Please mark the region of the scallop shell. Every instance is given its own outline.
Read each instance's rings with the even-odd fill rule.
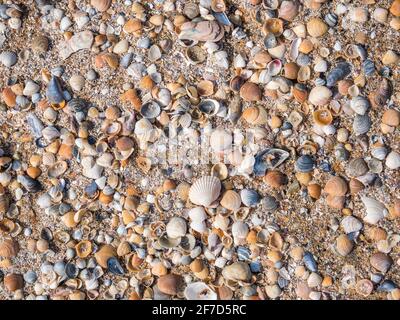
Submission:
[[[243,189],[240,193],[242,203],[246,206],[249,207],[253,207],[257,205],[260,200],[260,196],[259,195],[255,190],[247,189]]]
[[[217,300],[217,294],[208,286],[205,283],[201,282],[194,282],[189,284],[188,284],[186,288],[185,287],[184,295],[187,300]]]
[[[394,170],[400,168],[400,155],[399,153],[395,151],[391,151],[387,156],[386,159],[385,164],[389,169]]]
[[[333,176],[328,181],[325,186],[324,191],[330,195],[335,196],[343,196],[347,193],[348,189],[347,183],[344,179],[339,177]]]
[[[6,258],[10,258],[15,257],[18,253],[19,251],[19,247],[17,242],[11,239],[7,239],[0,243],[0,257]]]
[[[319,87],[314,87],[310,92],[308,98],[309,102],[314,105],[317,106],[323,106],[328,104],[331,99],[332,95],[332,91],[328,88],[323,86],[317,86]]]
[[[231,190],[227,190],[223,195],[220,203],[223,207],[231,211],[236,211],[240,208],[242,200],[241,201],[241,196],[235,191]]]
[[[204,176],[194,182],[189,191],[189,198],[192,203],[197,205],[201,205],[207,207],[211,205],[219,196],[221,189],[221,184],[219,179],[215,177],[211,176]]]
[[[368,110],[370,108],[370,104],[368,100],[364,97],[360,96],[353,97],[350,103],[350,107],[354,110],[353,111],[360,115],[364,115]]]
[[[313,116],[315,123],[321,126],[326,126],[332,123],[333,119],[332,113],[327,109],[319,109],[313,113]]]
[[[75,247],[76,253],[79,258],[85,258],[89,256],[91,254],[92,250],[92,244],[91,242],[87,240],[82,240],[84,241],[80,241]]]
[[[353,124],[353,128],[354,132],[357,136],[360,135],[367,133],[371,127],[371,121],[370,117],[366,114],[364,115],[357,115],[354,117]]]
[[[364,196],[365,197],[361,197],[361,200],[365,206],[366,214],[363,219],[366,222],[372,224],[376,224],[385,217],[387,216],[388,212],[387,208],[380,202],[372,198]]]

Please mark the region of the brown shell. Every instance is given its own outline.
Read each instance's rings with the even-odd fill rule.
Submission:
[[[176,295],[181,291],[183,283],[183,280],[182,276],[173,274],[166,274],[168,275],[161,276],[158,280],[157,285],[159,290],[163,293],[169,295]]]
[[[16,96],[15,94],[10,87],[7,87],[3,89],[2,93],[2,97],[5,104],[9,107],[14,107],[16,104]]]
[[[335,196],[343,196],[347,194],[348,188],[346,181],[342,178],[340,177],[332,176],[328,181],[325,186],[324,191],[330,195]]]
[[[308,92],[306,88],[306,87],[301,84],[295,84],[292,88],[292,93],[294,97],[297,102],[302,103],[306,101],[308,97]]]
[[[278,250],[282,250],[284,242],[281,235],[277,232],[273,232],[270,237],[268,243],[271,248]]]
[[[271,34],[271,33],[277,36],[281,35],[283,32],[283,21],[280,19],[276,18],[272,18],[267,20],[266,20],[262,28],[263,33],[266,35]]]
[[[297,79],[298,74],[300,67],[294,62],[289,62],[284,65],[284,76],[289,79],[293,80]]]
[[[322,109],[315,111],[313,114],[313,118],[315,122],[319,125],[324,126],[328,125],[332,123],[333,119],[332,113],[327,109]]]
[[[97,9],[98,11],[102,12],[106,11],[110,8],[112,1],[113,0],[91,0],[91,5]]]
[[[308,194],[309,194],[311,198],[315,199],[319,199],[321,195],[321,186],[313,183],[314,184],[310,184],[307,186]]]
[[[8,211],[10,202],[9,203],[9,199],[7,195],[1,195],[0,198],[0,214],[4,214]]]
[[[346,234],[341,234],[336,240],[336,248],[338,253],[342,256],[347,256],[353,249],[354,245],[353,243]]]
[[[358,180],[354,178],[352,178],[351,180],[350,178],[349,185],[350,193],[352,194],[356,194],[365,188],[364,184],[362,183]]]
[[[34,37],[32,41],[31,47],[33,51],[40,54],[40,53],[44,53],[48,51],[49,43],[49,41],[47,37],[42,35],[38,35]]]
[[[4,277],[4,285],[7,290],[13,292],[15,291],[23,288],[23,283],[24,283],[22,275],[13,273],[11,273]]]
[[[393,263],[393,261],[391,257],[383,253],[379,252],[374,254],[370,257],[370,262],[371,266],[375,268],[377,270],[383,273],[386,273],[390,268]]]
[[[118,245],[117,252],[118,256],[124,256],[129,254],[132,250],[130,245],[127,241],[123,241]]]
[[[0,257],[9,258],[16,257],[19,251],[19,247],[18,242],[17,242],[12,239],[7,239],[0,243]]]
[[[259,114],[259,109],[256,107],[250,107],[246,109],[245,109],[242,114],[243,119],[245,119],[249,124],[253,124],[256,120]]]
[[[106,244],[107,245],[103,245],[99,251],[95,253],[94,257],[99,265],[104,268],[107,268],[107,262],[109,258],[117,256],[116,255],[116,251],[114,247],[110,245]]]
[[[340,210],[344,208],[345,198],[344,196],[336,196],[329,194],[326,199],[327,205],[334,209],[338,209]]]
[[[231,211],[235,211],[239,209],[241,205],[241,199],[240,195],[236,191],[230,190],[229,190],[225,192],[221,200],[220,204],[225,208]]]
[[[84,241],[80,241],[75,247],[76,252],[78,257],[81,258],[85,258],[89,256],[91,254],[92,250],[92,244],[91,242],[87,240],[82,240]]]
[[[264,177],[263,181],[273,188],[279,188],[287,183],[287,176],[279,171],[269,171]]]
[[[249,102],[256,101],[260,101],[262,96],[261,90],[257,84],[251,82],[247,82],[241,86],[240,91],[240,95],[244,100]]]
[[[338,83],[338,90],[341,95],[346,96],[348,93],[349,88],[353,85],[353,82],[350,80],[340,80]]]
[[[379,227],[369,227],[366,232],[366,236],[370,239],[375,242],[377,242],[381,240],[386,240],[387,238],[387,232],[383,229]]]
[[[191,271],[196,272],[196,273],[201,272],[204,268],[205,267],[203,261],[200,259],[195,259],[190,263],[190,267]]]
[[[400,112],[396,110],[392,109],[390,109],[385,111],[382,117],[382,123],[383,123],[390,126],[397,127],[400,123]]]
[[[328,30],[328,26],[327,25],[322,19],[318,18],[311,18],[307,24],[307,31],[311,36],[316,38],[319,37],[323,36]]]

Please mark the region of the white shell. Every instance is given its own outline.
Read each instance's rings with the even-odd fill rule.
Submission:
[[[229,218],[219,214],[215,216],[213,224],[214,227],[222,230],[225,231],[228,229],[229,223]]]
[[[188,300],[217,300],[217,294],[208,286],[204,283],[202,282],[195,282],[188,284],[184,291],[185,298]]]
[[[204,221],[195,221],[197,220],[190,222],[190,227],[197,232],[202,233],[204,233],[207,229],[206,225]]]
[[[71,87],[74,91],[81,91],[83,88],[85,84],[85,79],[83,76],[79,75],[74,75],[70,77],[69,83]]]
[[[362,229],[363,225],[358,219],[353,216],[347,216],[341,221],[341,225],[345,233],[348,234],[354,232],[360,231]]]
[[[142,135],[148,133],[153,127],[149,120],[145,118],[143,118],[136,122],[134,132],[137,135]]]
[[[192,209],[191,209],[188,214],[189,218],[193,221],[197,221],[201,222],[207,219],[207,215],[203,207],[196,207]]]
[[[213,176],[204,176],[194,182],[189,191],[189,198],[192,203],[197,205],[201,205],[207,207],[211,205],[218,197],[220,193],[221,189],[221,184],[219,179]]]
[[[238,238],[243,239],[247,237],[249,230],[249,229],[248,225],[244,222],[240,221],[237,221],[233,223],[232,228],[232,234],[234,238]]]
[[[169,238],[177,238],[182,237],[186,234],[187,228],[186,222],[183,218],[177,217],[173,217],[168,223],[166,226],[166,232]]]
[[[319,87],[315,87],[310,91],[309,98],[309,102],[317,106],[323,106],[327,104],[332,96],[332,91],[326,87],[324,86],[317,86]]]
[[[376,224],[388,214],[388,211],[384,205],[380,202],[372,198],[368,197],[362,197],[361,199],[365,207],[367,215],[363,218],[365,222],[372,224]]]
[[[223,129],[215,129],[211,135],[210,140],[210,145],[212,149],[216,152],[223,152],[231,149],[232,147],[232,139],[233,141],[232,135]]]
[[[385,163],[388,168],[394,170],[400,168],[400,155],[398,152],[392,151],[387,155]]]
[[[369,102],[365,97],[359,96],[353,97],[350,103],[350,106],[354,112],[360,115],[364,115],[368,110],[370,106]]]
[[[376,147],[371,149],[371,155],[375,158],[379,160],[384,160],[387,154],[387,148],[383,146],[379,146],[381,147]]]

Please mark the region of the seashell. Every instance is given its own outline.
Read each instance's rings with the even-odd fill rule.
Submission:
[[[213,99],[204,99],[199,103],[198,107],[201,112],[210,116],[216,115],[219,111],[220,109],[220,103],[217,101]]]
[[[267,70],[269,75],[274,76],[279,74],[282,68],[282,63],[279,59],[275,59],[271,61],[270,61],[267,66]]]
[[[52,76],[48,84],[46,91],[46,96],[49,103],[54,104],[60,104],[65,101],[64,100],[63,92],[61,86],[60,82],[58,78],[54,76]]]
[[[107,11],[110,7],[112,2],[112,0],[91,0],[91,5],[97,9],[98,11],[103,12]]]
[[[168,274],[163,276],[162,276],[158,279],[157,284],[158,289],[163,293],[169,295],[176,295],[181,291],[183,284],[183,280],[182,276],[173,274]]]
[[[87,240],[82,240],[84,241],[80,241],[75,247],[76,252],[78,257],[81,258],[85,258],[89,256],[91,254],[92,250],[92,244],[91,242]]]
[[[331,112],[327,109],[319,109],[313,113],[313,118],[316,124],[320,125],[321,126],[326,126],[331,124],[333,120],[333,117]]]
[[[294,97],[297,102],[302,103],[306,101],[308,97],[308,93],[307,89],[304,85],[300,83],[296,83],[292,88],[292,93]]]
[[[391,82],[385,78],[381,79],[379,87],[369,96],[371,103],[374,107],[383,107],[388,99],[390,99],[391,96],[393,92],[393,87]]]
[[[286,46],[283,44],[273,47],[268,49],[268,53],[270,54],[272,58],[282,59],[284,57],[286,50]]]
[[[185,51],[185,56],[187,59],[191,64],[199,64],[204,62],[207,58],[207,54],[205,50],[204,50],[199,46],[191,46],[193,47],[188,47]]]
[[[289,79],[293,80],[297,79],[299,70],[299,68],[297,64],[293,62],[288,62],[290,63],[286,63],[284,67],[284,76]]]
[[[373,61],[369,59],[366,59],[362,64],[362,68],[366,76],[371,76],[375,71],[375,65]]]
[[[228,169],[226,165],[222,163],[217,163],[219,164],[215,164],[211,169],[211,175],[217,177],[220,181],[225,180],[228,176]]]
[[[356,158],[352,160],[351,160],[348,165],[346,169],[346,174],[351,177],[358,177],[363,175],[367,173],[368,171],[368,167],[364,159],[360,158]]]
[[[23,288],[24,283],[22,275],[13,273],[12,273],[5,276],[3,281],[4,283],[4,287],[9,291],[14,292]]]
[[[238,281],[249,282],[251,279],[251,271],[248,264],[244,262],[236,262],[232,264],[224,267],[222,271],[222,276],[227,280],[238,282]]]
[[[391,151],[387,156],[386,159],[385,164],[389,169],[394,170],[400,168],[400,155],[399,153],[395,151]]]
[[[346,234],[341,234],[336,240],[336,249],[338,253],[342,256],[347,256],[353,249],[354,245],[353,243]]]
[[[247,82],[241,86],[240,91],[240,95],[244,100],[249,102],[256,101],[260,101],[261,99],[261,91],[258,85],[254,83],[250,82]]]
[[[217,152],[217,153],[229,151],[232,147],[232,135],[223,129],[221,128],[216,128],[212,133],[210,137],[210,145],[213,151]]]
[[[310,70],[309,66],[301,66],[298,72],[297,79],[298,82],[305,82],[310,79],[311,73],[311,68]]]
[[[339,62],[336,67],[329,72],[326,77],[326,82],[328,87],[332,87],[335,86],[338,81],[342,80],[350,74],[352,70],[350,64],[346,62]]]
[[[321,189],[320,185],[316,184],[308,184],[307,188],[309,196],[314,199],[319,199],[321,194]]]
[[[18,176],[17,179],[19,183],[21,183],[28,192],[35,193],[41,191],[42,187],[39,181],[35,180],[28,176]]]
[[[369,14],[368,13],[367,9],[360,7],[353,7],[349,9],[349,17],[351,21],[359,23],[363,23],[368,21]]]
[[[198,94],[201,96],[211,96],[214,92],[214,85],[212,81],[204,80],[203,80],[198,83],[197,88]]]
[[[354,118],[353,123],[353,127],[354,133],[358,136],[364,134],[368,132],[371,126],[371,122],[370,117],[366,114],[364,115],[356,115]]]
[[[8,51],[3,51],[0,55],[0,63],[4,65],[5,67],[9,68],[16,64],[17,62],[17,56],[14,52]]]
[[[10,203],[9,198],[5,195],[0,195],[0,212],[1,214],[5,214],[9,209]]]
[[[258,107],[250,107],[246,109],[243,111],[242,116],[248,123],[256,125],[261,125],[266,124],[268,120],[267,121],[268,114],[266,110],[262,107],[260,106],[256,106]]]
[[[299,172],[305,173],[306,172],[311,172],[314,168],[315,162],[313,158],[311,156],[307,155],[301,155],[297,160],[295,164],[295,170]]]
[[[259,194],[255,191],[251,189],[243,189],[240,193],[241,200],[244,205],[248,207],[253,207],[257,205],[260,199],[260,198]]]
[[[283,22],[281,19],[275,18],[270,18],[272,19],[267,19],[263,25],[262,30],[262,31],[265,35],[272,34],[275,36],[280,36],[283,32]]]
[[[263,7],[270,10],[274,10],[278,9],[279,5],[279,0],[261,0],[263,1],[258,1],[258,2],[262,2]],[[260,3],[256,3],[258,4]]]
[[[12,88],[7,87],[3,89],[2,93],[2,97],[5,104],[9,107],[14,107],[16,104],[16,97],[15,93],[10,89]]]
[[[169,238],[166,233],[164,233],[158,238],[158,242],[161,247],[164,248],[173,248],[178,246],[181,242],[181,238]]]
[[[195,220],[190,223],[190,227],[195,231],[199,233],[203,233],[206,232],[207,228],[207,227],[204,221],[201,221]]]
[[[347,194],[348,188],[346,181],[343,178],[335,176],[332,176],[328,181],[324,187],[324,191],[330,195],[335,196],[343,196]]]
[[[385,111],[382,116],[382,123],[387,125],[389,126],[396,127],[400,125],[400,112],[394,109],[389,109]]]
[[[307,23],[306,25],[308,34],[315,38],[323,36],[328,30],[328,27],[324,21],[323,21],[319,18],[311,18]]]
[[[388,211],[384,205],[380,202],[374,199],[369,197],[364,196],[360,198],[364,205],[366,210],[366,214],[363,219],[366,222],[372,224],[376,224],[382,219],[387,216],[388,212]]]
[[[343,196],[336,196],[329,194],[326,199],[326,203],[332,208],[341,210],[342,209],[343,209],[345,201],[345,197]]]
[[[113,274],[119,275],[123,275],[124,273],[124,271],[120,263],[117,258],[113,257],[112,257],[107,260],[107,265],[108,271],[112,273]]]
[[[232,224],[232,236],[235,238],[241,239],[245,239],[247,236],[249,232],[249,230],[248,225],[244,222],[240,221],[237,221]]]
[[[282,2],[278,11],[278,17],[283,19],[287,21],[292,21],[295,19],[299,12],[299,3],[296,1],[282,1]]]
[[[189,284],[188,284],[185,289],[184,291],[184,295],[187,300],[217,300],[217,294],[208,286],[205,283],[201,282],[193,282]]]
[[[360,231],[363,227],[363,225],[356,217],[352,216],[347,216],[341,221],[341,225],[343,229],[346,234],[350,234],[351,233]]]
[[[7,258],[11,258],[17,256],[17,255],[19,251],[19,246],[17,242],[11,239],[7,239],[0,243],[0,257]]]
[[[48,169],[48,173],[49,177],[54,178],[55,178],[59,177],[65,173],[68,168],[68,166],[66,162],[64,161],[60,161],[58,162],[57,162]]]
[[[48,51],[49,45],[49,41],[47,37],[43,35],[38,35],[33,38],[31,45],[33,52],[40,54],[42,54]]]
[[[181,238],[181,241],[179,245],[184,251],[189,251],[193,250],[196,244],[196,240],[194,236],[190,234],[188,234]]]
[[[235,191],[231,190],[227,190],[222,197],[220,204],[225,208],[231,211],[236,211],[240,208],[242,200],[240,195]]]
[[[116,256],[116,251],[114,247],[110,245],[106,244],[100,248],[100,250],[95,253],[94,256],[97,262],[101,267],[106,268],[107,268],[107,264],[109,259]]]
[[[140,111],[144,118],[149,119],[153,119],[160,115],[161,111],[160,105],[156,102],[154,101],[150,101],[144,104],[143,104],[140,110]]]
[[[395,17],[399,17],[400,15],[400,1],[398,0],[394,0],[391,5],[390,10],[389,8],[390,13],[394,15]]]
[[[356,282],[355,289],[357,293],[365,297],[368,297],[372,292],[374,288],[373,284],[370,280],[366,279],[362,279]]]
[[[264,176],[267,169],[275,169],[279,167],[285,160],[289,158],[289,153],[285,150],[274,148],[268,148],[256,154],[255,158],[254,169],[254,174],[257,176]]]
[[[189,198],[192,203],[197,205],[201,205],[207,207],[211,205],[218,197],[220,193],[221,189],[221,184],[219,179],[215,177],[211,176],[204,176],[194,182],[189,191]]]
[[[332,91],[326,87],[322,86],[317,86],[319,87],[314,87],[310,92],[308,98],[309,102],[314,105],[317,106],[323,106],[328,104],[331,99],[332,95]]]
[[[183,218],[177,217],[173,217],[168,223],[166,226],[166,232],[169,238],[178,238],[183,237],[186,233],[187,229],[186,222]]]
[[[314,257],[311,253],[307,251],[307,252],[304,253],[303,257],[303,261],[307,269],[312,272],[317,272],[317,264]]]
[[[226,11],[226,5],[224,0],[212,0],[211,3],[211,8],[213,11],[218,13]]]
[[[350,103],[350,106],[354,111],[355,112],[360,115],[364,115],[368,110],[370,106],[369,102],[365,97],[359,96],[355,96],[357,97],[353,97]]]
[[[387,50],[389,51],[386,51],[382,58],[382,63],[385,65],[393,65],[397,64],[400,60],[400,56],[396,52],[392,50]]]
[[[370,258],[370,263],[372,267],[381,272],[384,273],[388,272],[388,271],[393,263],[393,261],[391,257],[383,253],[378,252],[378,253],[373,254]]]
[[[268,185],[273,188],[275,188],[277,189],[281,187],[286,184],[287,184],[287,176],[282,173],[278,171],[272,170],[274,171],[270,171],[264,176],[263,181]]]

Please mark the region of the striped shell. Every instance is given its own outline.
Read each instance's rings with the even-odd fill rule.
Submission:
[[[348,189],[348,188],[347,184],[345,180],[339,177],[334,176],[329,179],[325,186],[324,191],[330,195],[335,196],[343,196],[347,193]]]
[[[376,224],[385,217],[388,213],[388,211],[384,205],[380,202],[372,198],[363,196],[365,197],[361,197],[361,199],[365,207],[366,211],[366,216],[363,218],[365,222],[372,224]]]
[[[241,205],[241,197],[237,192],[232,190],[229,190],[225,192],[220,202],[221,206],[231,211],[235,211],[239,209]]]
[[[211,205],[218,197],[220,193],[221,189],[221,184],[219,179],[215,177],[211,176],[205,176],[194,182],[189,191],[189,198],[192,203],[197,205],[201,205],[207,207]]]
[[[368,100],[364,97],[360,96],[357,96],[351,99],[350,105],[351,109],[356,113],[360,115],[364,115],[368,110],[370,108],[370,104]]]
[[[368,132],[371,126],[371,121],[368,115],[356,115],[353,122],[353,128],[354,132],[356,135],[360,135],[364,134]]]
[[[256,206],[260,199],[260,198],[259,194],[255,191],[251,189],[243,189],[240,193],[241,199],[243,204],[248,207],[252,207]]]

